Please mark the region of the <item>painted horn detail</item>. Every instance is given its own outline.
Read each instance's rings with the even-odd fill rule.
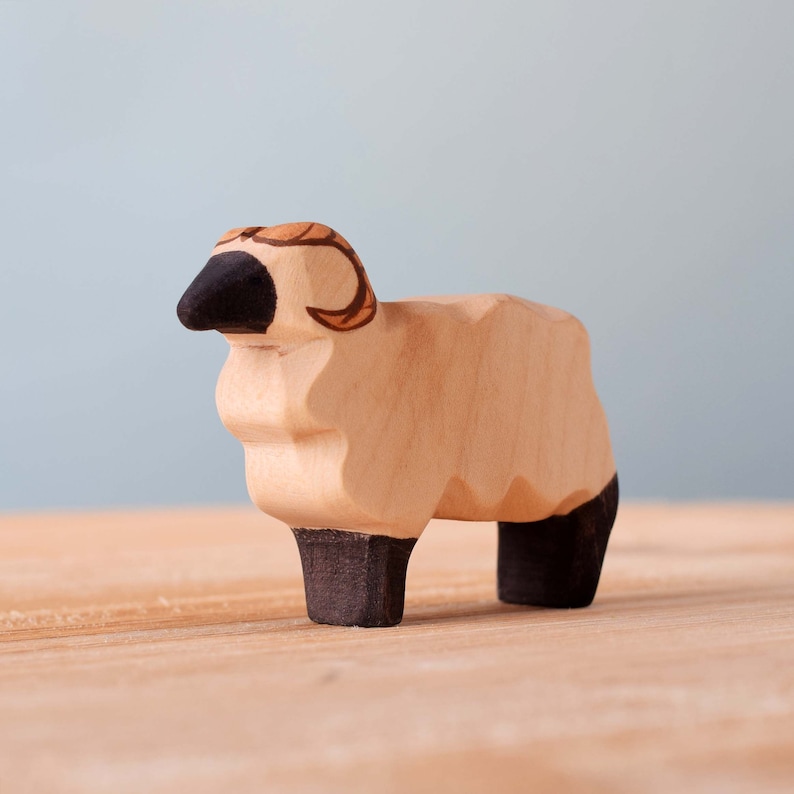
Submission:
[[[279,247],[304,245],[315,246],[331,246],[342,252],[352,265],[357,277],[357,288],[353,299],[348,306],[337,310],[329,310],[316,307],[306,307],[307,312],[316,321],[327,328],[337,331],[349,331],[362,327],[374,319],[377,309],[377,301],[363,266],[355,252],[345,239],[327,226],[309,222],[285,224],[271,227],[243,227],[230,230],[218,241],[217,245],[227,244],[235,240],[251,240]]]

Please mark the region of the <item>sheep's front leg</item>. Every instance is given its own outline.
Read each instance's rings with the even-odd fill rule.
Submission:
[[[402,539],[334,529],[315,529],[293,528],[302,563],[308,615],[314,622],[336,625],[371,627],[395,626],[403,617],[405,585],[407,566],[416,539]]]
[[[585,607],[591,603],[595,595],[610,533],[615,520],[618,502],[618,483],[616,474],[599,495],[565,515],[551,517],[541,521],[522,523],[499,522],[498,569],[498,593],[500,600],[508,603],[563,608]]]

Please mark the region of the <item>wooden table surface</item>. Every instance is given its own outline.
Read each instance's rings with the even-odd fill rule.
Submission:
[[[495,598],[495,527],[437,521],[417,544],[409,571],[404,623],[388,630],[316,626],[306,619],[297,549],[289,529],[249,508],[0,516],[0,792],[334,792],[680,792],[794,792],[794,505],[622,505],[596,600],[590,609],[557,611],[501,605]]]

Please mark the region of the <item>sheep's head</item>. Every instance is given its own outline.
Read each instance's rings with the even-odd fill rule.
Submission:
[[[209,261],[185,292],[176,309],[180,320],[190,330],[217,330],[225,334],[267,334],[280,341],[289,341],[327,333],[352,331],[369,323],[376,316],[377,302],[361,262],[346,240],[328,227],[314,223],[293,223],[270,227],[249,227],[232,229],[219,240]]]

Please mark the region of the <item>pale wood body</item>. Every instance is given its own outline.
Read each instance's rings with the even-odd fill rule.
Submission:
[[[568,313],[507,295],[445,297],[378,303],[360,260],[344,238],[320,223],[237,228],[222,236],[209,261],[184,294],[176,312],[190,330],[218,330],[225,334],[232,349],[217,386],[217,405],[224,424],[245,446],[247,480],[252,499],[262,510],[297,528],[342,530],[401,538],[417,538],[432,517],[524,523],[567,514],[601,495],[616,475],[607,424],[591,380],[588,336],[581,324]]]
[[[317,332],[305,341],[291,334],[282,343],[276,330],[263,335],[228,334],[232,350],[218,382],[217,405],[225,426],[244,443],[249,493],[263,511],[297,527],[331,527],[401,537],[418,537],[431,517],[526,522],[566,513],[599,494],[615,472],[606,420],[592,383],[588,339],[582,324],[565,312],[504,294],[417,299],[379,304],[375,318],[364,327],[347,333]]]
[[[407,792],[605,794],[790,792],[794,774],[794,505],[643,505],[622,504],[596,600],[588,610],[527,609],[501,604],[495,598],[495,526],[434,521],[412,554],[404,623],[385,632],[314,625],[306,618],[300,562],[294,540],[281,524],[251,508],[141,511],[0,516],[0,791],[11,793],[195,794],[283,792]]]

